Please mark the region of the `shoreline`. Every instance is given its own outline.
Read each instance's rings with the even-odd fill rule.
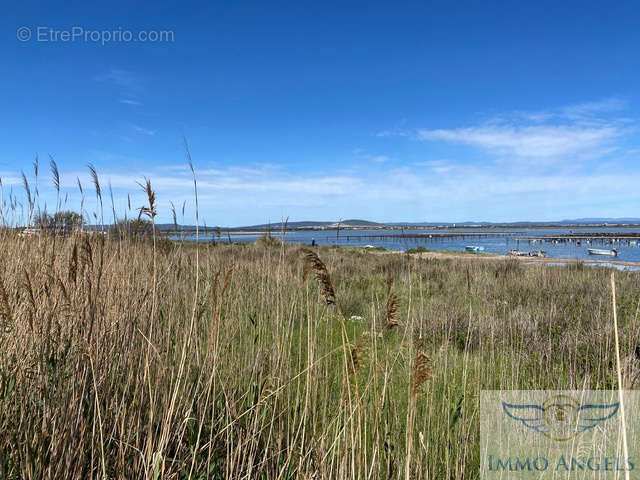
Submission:
[[[407,254],[421,258],[432,259],[470,259],[490,261],[503,260],[508,260],[512,259],[530,264],[547,264],[552,265],[561,263],[572,264],[585,264],[609,266],[609,265],[618,266],[627,266],[640,268],[640,262],[635,262],[615,260],[600,260],[573,258],[553,257],[538,257],[516,256],[501,254],[486,253],[482,254],[471,254],[460,253],[453,251],[449,252],[437,251],[426,251],[428,252],[413,253]],[[390,253],[406,253],[398,251],[387,251]],[[382,254],[388,252],[378,252]]]
[[[518,256],[486,252],[478,253],[450,250],[428,250],[421,252],[408,253],[403,250],[390,250],[378,247],[370,247],[350,245],[316,245],[321,248],[338,248],[342,250],[354,250],[378,255],[397,254],[404,254],[419,258],[430,259],[453,260],[490,261],[499,261],[514,260],[528,264],[538,264],[550,266],[556,266],[560,264],[573,265],[582,263],[582,264],[607,267],[634,267],[640,270],[640,262],[617,260],[613,258],[597,260],[589,258],[585,259],[574,257],[570,258],[562,257],[540,257]],[[284,242],[289,246],[310,247],[307,243],[296,242]],[[256,242],[232,242],[231,245],[252,245]],[[242,232],[247,235],[254,235],[259,232]],[[220,244],[229,245],[227,241],[221,239]],[[187,244],[195,245],[196,241],[186,241]],[[180,243],[178,239],[169,239],[169,241]]]
[[[590,265],[621,267],[634,267],[640,269],[640,262],[627,261],[611,259],[606,259],[598,260],[589,258],[585,259],[573,257],[572,258],[560,257],[540,257],[518,256],[488,252],[476,253],[462,251],[448,250],[429,250],[422,252],[408,253],[403,250],[391,250],[378,247],[370,247],[350,245],[316,245],[320,248],[337,248],[343,250],[354,250],[378,255],[399,254],[404,254],[424,259],[461,260],[469,259],[473,261],[499,261],[514,260],[522,262],[526,264],[538,264],[552,266],[560,264],[574,265],[580,263]],[[311,247],[307,244],[298,242],[284,242],[288,245],[296,245],[300,247]],[[233,245],[253,245],[255,242],[232,242]],[[197,242],[187,240],[186,244],[194,244]],[[228,245],[227,241],[222,241],[219,243]],[[180,242],[179,240],[171,239],[172,242]]]

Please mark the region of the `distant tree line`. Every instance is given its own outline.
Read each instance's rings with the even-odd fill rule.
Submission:
[[[81,214],[73,211],[60,211],[53,214],[42,212],[35,216],[34,225],[38,228],[64,234],[68,234],[81,229],[84,223],[84,220]]]
[[[149,235],[151,235],[153,231],[153,227],[151,221],[140,218],[135,219],[128,219],[120,220],[112,227],[112,232],[124,237],[139,237]]]
[[[73,211],[62,211],[51,214],[43,211],[34,217],[33,227],[59,234],[69,234],[81,230],[84,225],[84,220],[81,214]],[[119,220],[115,225],[107,226],[107,231],[112,235],[129,238],[139,238],[148,236],[153,233],[153,227],[151,221],[141,218],[135,219],[127,219]]]

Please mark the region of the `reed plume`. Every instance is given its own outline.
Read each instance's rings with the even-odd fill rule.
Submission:
[[[56,211],[59,207],[60,185],[60,177],[58,168],[54,159],[50,154],[50,165],[52,176],[54,186],[57,194]]]
[[[433,377],[432,364],[431,360],[425,352],[421,350],[418,350],[415,356],[412,375],[412,395],[417,396],[421,395],[423,392],[423,385]]]
[[[151,187],[151,183],[149,179],[145,178],[145,184],[139,183],[138,184],[143,190],[146,193],[148,201],[148,206],[143,206],[140,210],[141,214],[146,214],[150,219],[154,220],[157,214],[156,205],[156,200],[155,193]]]
[[[117,225],[118,222],[117,215],[115,207],[115,203],[113,193],[111,182],[109,179],[108,185],[110,198],[111,202],[112,210],[113,221],[113,225]]]
[[[397,311],[398,307],[398,300],[397,296],[393,290],[393,285],[394,281],[391,276],[387,281],[387,298],[385,322],[384,330],[390,330],[399,325],[399,324],[396,320]]]
[[[100,198],[101,200],[101,189],[98,176],[97,171],[93,165],[89,163],[88,167],[94,186],[96,192],[96,196]]]
[[[97,171],[93,165],[89,163],[88,167],[94,186],[96,194],[96,199],[100,207],[100,216],[102,231],[104,231],[104,210],[103,205],[102,192]],[[94,211],[94,216],[98,217],[97,215]]]
[[[30,186],[24,171],[22,171],[21,174],[23,185],[27,198],[29,208],[29,212],[28,223],[30,225],[34,206],[34,202],[33,200]]]
[[[227,271],[225,273],[222,282],[221,288],[219,289],[219,282],[221,271],[216,272],[211,287],[212,310],[214,315],[214,320],[219,321],[221,313],[222,302],[230,283],[233,270],[233,266]]]
[[[39,156],[36,154],[33,164],[34,170],[34,176],[35,188],[36,198],[38,195],[38,185],[37,181],[39,173]]]
[[[173,223],[174,229],[174,233],[177,233],[178,229],[177,216],[175,206],[173,202],[171,201],[170,201],[172,216]]]
[[[368,332],[364,332],[364,333],[356,343],[349,345],[350,361],[349,368],[351,374],[356,373],[361,366],[366,352],[366,345],[369,338]]]
[[[77,179],[77,185],[81,195],[82,197],[84,194],[83,188],[80,180],[78,176]]]
[[[56,163],[53,157],[51,155],[49,156],[50,160],[50,166],[52,174],[53,182],[57,192],[59,193],[60,191],[60,180],[59,171]]]
[[[412,368],[412,379],[407,414],[407,426],[406,435],[407,453],[405,461],[405,479],[408,480],[412,478],[412,459],[414,443],[414,434],[416,411],[416,403],[417,399],[423,392],[423,385],[432,378],[431,361],[427,355],[423,350],[423,341],[421,337],[416,340],[415,345],[416,353]],[[391,288],[391,280],[388,287]]]
[[[304,256],[303,275],[303,281],[305,281],[309,273],[313,271],[317,280],[322,288],[322,294],[327,305],[335,304],[336,300],[335,293],[329,274],[325,265],[316,253],[306,248],[302,248],[301,250]]]

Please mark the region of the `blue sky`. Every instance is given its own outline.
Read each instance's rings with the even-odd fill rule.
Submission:
[[[89,188],[88,162],[96,166],[105,191],[111,183],[119,216],[127,210],[129,194],[133,210],[144,204],[138,182],[149,177],[159,199],[159,221],[170,221],[170,201],[180,210],[186,201],[184,223],[193,222],[193,190],[182,139],[188,139],[198,179],[201,217],[208,225],[240,225],[289,220],[360,218],[382,221],[547,220],[593,216],[640,216],[638,86],[640,82],[640,6],[633,2],[499,2],[162,2],[90,2],[21,2],[5,7],[0,20],[1,41],[0,174],[5,202],[11,193],[23,199],[21,171],[33,182],[33,159],[40,155],[39,200],[52,211],[56,199],[48,170],[49,154],[58,162],[68,208],[79,208],[78,179]],[[171,37],[156,41],[102,41],[105,32],[162,33]],[[94,211],[94,197],[88,194],[84,208]],[[61,39],[65,31],[78,35],[73,41]]]

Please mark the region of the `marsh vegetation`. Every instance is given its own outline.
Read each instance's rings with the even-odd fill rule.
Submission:
[[[148,181],[142,184],[149,201],[135,219],[105,233],[53,228],[22,237],[14,227],[0,231],[3,256],[0,269],[0,477],[12,479],[159,478],[175,479],[286,478],[477,478],[479,462],[479,393],[484,389],[617,389],[609,270],[576,264],[562,268],[525,264],[513,259],[479,262],[473,256],[436,259],[407,254],[324,247],[308,249],[284,242],[262,240],[252,245],[172,242],[155,236],[155,196]],[[635,389],[640,381],[640,277],[634,272],[618,272],[616,278],[623,387]]]
[[[476,478],[479,470],[478,397],[481,389],[584,388],[617,388],[607,270],[599,268],[526,266],[516,261],[430,260],[404,255],[326,248],[302,252],[298,246],[285,244],[231,245],[155,243],[150,237],[128,239],[97,235],[19,237],[11,230],[1,236],[4,255],[0,270],[0,317],[2,323],[0,369],[0,474],[5,478]],[[638,315],[640,284],[636,273],[616,274],[625,386],[637,386],[640,363],[633,350],[639,344]]]

